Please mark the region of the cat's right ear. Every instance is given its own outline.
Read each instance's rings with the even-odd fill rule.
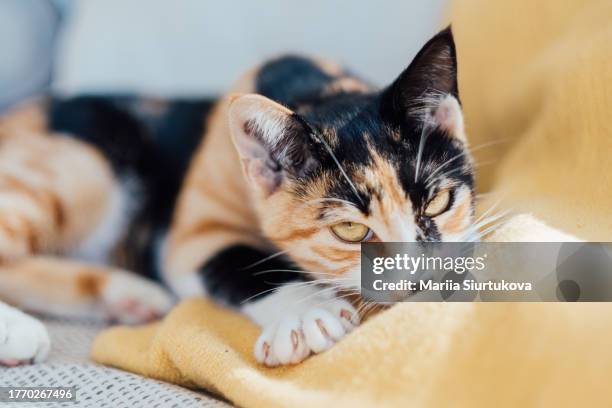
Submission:
[[[465,139],[463,128],[463,117],[459,101],[457,79],[457,65],[455,45],[451,28],[447,27],[429,40],[417,54],[411,63],[390,86],[385,89],[382,96],[381,111],[394,122],[403,123],[407,121],[425,121],[440,127],[461,139]]]
[[[261,95],[247,94],[232,97],[229,108],[229,124],[233,141],[241,160],[245,176],[252,186],[265,196],[269,195],[277,191],[287,176],[300,177],[310,171],[317,163],[312,152],[312,143],[310,139],[311,130],[305,122],[291,110]]]

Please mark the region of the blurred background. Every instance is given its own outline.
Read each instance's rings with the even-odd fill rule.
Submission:
[[[336,1],[314,0],[307,2],[268,0],[227,2],[196,0],[0,0],[0,110],[26,97],[49,91],[68,95],[85,92],[102,93],[134,93],[165,97],[211,96],[224,91],[245,70],[266,58],[287,52],[313,54],[335,59],[375,84],[383,85],[391,81],[407,65],[423,43],[438,29],[445,0]]]

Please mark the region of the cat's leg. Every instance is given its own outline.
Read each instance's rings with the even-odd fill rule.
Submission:
[[[166,277],[177,293],[188,296],[198,293],[234,307],[247,315],[262,328],[262,332],[254,347],[255,358],[261,363],[270,366],[293,364],[300,362],[313,353],[319,353],[327,350],[359,324],[360,319],[358,313],[349,301],[340,297],[329,287],[300,279],[303,274],[283,258],[252,246],[236,243],[218,251],[205,260],[201,259],[185,269],[197,272],[189,274],[170,274]],[[197,259],[201,252],[196,250],[197,246],[186,246],[184,250],[182,259]],[[203,241],[216,235],[211,232],[210,237],[199,235],[198,239]],[[225,238],[232,233],[226,230]],[[200,248],[205,251],[205,246]]]
[[[12,304],[25,310],[65,317],[85,317],[96,316],[124,323],[136,323],[150,321],[163,315],[172,306],[172,300],[166,292],[155,283],[129,272],[105,266],[90,264],[69,259],[40,256],[34,256],[0,266],[0,297]]]
[[[3,137],[0,147],[0,259],[5,262],[39,253],[61,253],[70,251],[103,221],[116,184],[110,166],[101,154],[87,145],[67,137],[25,133],[9,137]]]
[[[166,310],[171,300],[157,285],[135,275],[120,271],[52,258],[37,258],[41,254],[61,254],[70,255],[76,252],[86,258],[104,262],[104,255],[111,250],[122,232],[122,219],[128,211],[130,196],[123,191],[108,161],[94,148],[77,140],[59,135],[25,133],[3,138],[0,151],[0,298],[10,297],[10,302],[37,310],[72,314],[88,310],[90,306],[101,306],[111,310],[120,321],[145,321]],[[73,306],[71,300],[78,300]]]
[[[67,259],[38,256],[33,256],[0,265],[0,298],[5,300],[20,308],[45,314],[63,317],[97,317],[129,324],[145,322],[158,318],[167,312],[172,305],[172,300],[166,292],[156,284],[129,272],[102,266],[96,266]],[[49,337],[42,323],[20,311],[0,302],[0,365],[11,365],[42,361],[47,356],[49,348]]]
[[[250,225],[257,225],[240,211],[239,201],[230,199],[228,188],[203,190],[202,184],[191,183],[185,186],[165,253],[163,265],[164,279],[177,295],[183,298],[197,295],[209,297],[218,302],[228,304],[243,312],[262,327],[262,332],[254,348],[254,353],[258,361],[269,366],[298,363],[311,354],[321,352],[329,348],[359,324],[359,316],[351,304],[346,300],[335,297],[330,289],[304,282],[303,273],[268,246]]]
[[[32,362],[37,363],[45,360],[49,353],[50,347],[50,341],[48,333],[45,327],[41,322],[17,309],[0,302],[0,365],[13,366]]]

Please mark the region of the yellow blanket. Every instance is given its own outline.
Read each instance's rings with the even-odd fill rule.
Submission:
[[[612,402],[609,387],[612,358],[610,350],[612,307],[595,304],[401,304],[370,320],[331,349],[294,367],[269,369],[260,367],[252,356],[252,348],[259,330],[243,317],[200,300],[191,300],[179,305],[161,324],[140,328],[117,327],[106,331],[97,338],[93,348],[93,360],[145,375],[191,387],[203,387],[222,395],[242,407],[314,407],[343,406],[364,407],[395,406],[399,407],[592,406],[595,402],[609,406]]]
[[[180,305],[160,323],[140,328],[117,327],[100,334],[91,351],[95,361],[186,386],[207,388],[244,407],[348,406],[569,406],[612,405],[609,383],[612,370],[612,304],[401,304],[371,319],[330,350],[293,367],[266,369],[256,364],[251,351],[259,330],[243,317],[202,300],[191,300]],[[612,1],[515,0],[511,1],[467,0],[453,3],[450,14],[458,45],[460,83],[469,135],[474,146],[500,139],[506,142],[475,151],[479,161],[494,160],[495,165],[480,167],[481,186],[505,199],[503,206],[533,213],[557,227],[589,240],[611,240],[612,232]],[[485,198],[485,207],[497,199]]]

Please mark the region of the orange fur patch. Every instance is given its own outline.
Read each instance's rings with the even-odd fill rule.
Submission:
[[[300,229],[296,228],[289,231],[284,235],[280,236],[273,236],[269,237],[274,241],[279,242],[289,242],[297,240],[307,239],[309,238],[320,230],[320,228],[312,227],[314,228],[304,228]]]
[[[181,231],[182,234],[175,236],[176,242],[191,240],[194,236],[223,232],[234,233],[243,233],[248,234],[253,232],[250,229],[218,220],[212,219],[205,219],[194,225],[191,229]]]
[[[108,280],[108,275],[100,273],[99,271],[95,271],[83,270],[76,277],[76,289],[80,296],[89,297],[95,297],[99,296],[102,291]]]
[[[342,92],[360,92],[365,93],[370,91],[370,87],[366,84],[359,80],[355,78],[349,77],[342,77],[335,80],[328,85],[324,91],[324,95],[334,94]]]
[[[342,262],[359,259],[360,253],[356,251],[341,249],[325,246],[317,246],[313,245],[312,250],[317,254],[322,257],[335,262]]]
[[[463,202],[459,204],[450,217],[445,222],[440,229],[446,233],[457,233],[464,229],[466,217],[468,216],[470,209],[470,197],[467,197]]]

